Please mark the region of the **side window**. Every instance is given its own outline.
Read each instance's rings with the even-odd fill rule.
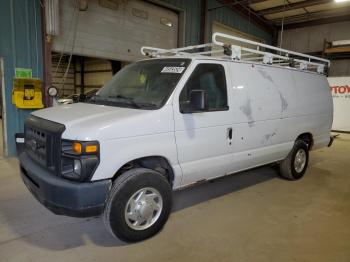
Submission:
[[[206,91],[208,98],[208,111],[222,111],[228,109],[227,100],[227,92],[225,72],[223,66],[219,64],[199,64],[195,69],[185,85],[182,91],[181,91],[179,100],[181,113],[190,106],[190,92],[193,90],[201,90]]]

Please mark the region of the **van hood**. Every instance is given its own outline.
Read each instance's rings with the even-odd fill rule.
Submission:
[[[87,141],[92,140],[108,140],[126,137],[148,135],[158,133],[173,131],[172,114],[172,107],[167,105],[158,110],[144,110],[92,104],[84,103],[77,103],[75,104],[61,105],[32,112],[32,115],[55,122],[65,125],[66,129],[61,137],[67,139]]]

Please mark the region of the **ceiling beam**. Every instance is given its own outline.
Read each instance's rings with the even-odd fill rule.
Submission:
[[[325,24],[336,23],[341,22],[350,21],[350,14],[346,15],[326,18],[316,19],[311,21],[307,21],[295,23],[284,25],[284,30],[300,28],[304,27],[320,25]],[[281,30],[281,27],[279,27],[279,30]]]
[[[261,10],[257,11],[257,14],[260,15],[265,15],[277,13],[285,11],[294,9],[303,8],[315,5],[329,3],[335,2],[332,0],[308,0],[306,1],[299,2],[293,3],[289,3],[284,6],[284,5],[274,7]]]
[[[211,8],[208,8],[208,11],[210,11],[218,9],[225,7],[236,6],[234,5],[239,5],[250,6],[248,5],[258,3],[263,2],[267,0],[234,0],[236,1],[227,2],[226,4],[222,4]],[[223,1],[218,1],[221,2]]]
[[[283,18],[273,19],[272,21],[276,24],[281,25],[281,24],[283,20],[284,25],[290,24],[292,23],[296,23],[314,20],[319,19],[349,15],[350,13],[350,6],[348,7],[326,10],[310,13],[301,14],[292,16],[288,16]]]
[[[235,1],[229,2],[225,4],[223,4],[210,8],[206,9],[209,11],[211,11],[225,7],[228,7],[240,4],[246,3],[246,0],[237,0]]]
[[[248,5],[255,4],[267,1],[268,0],[243,0],[242,3],[243,5],[243,1],[245,5]]]

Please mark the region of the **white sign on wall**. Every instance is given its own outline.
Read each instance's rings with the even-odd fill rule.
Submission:
[[[328,80],[332,93],[334,106],[333,121],[332,130],[345,131],[350,132],[350,77],[329,77]]]

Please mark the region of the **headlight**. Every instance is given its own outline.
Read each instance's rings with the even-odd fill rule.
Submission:
[[[62,143],[61,173],[63,177],[71,180],[80,181],[85,181],[90,180],[99,163],[99,143],[96,141],[77,141],[63,140]]]

